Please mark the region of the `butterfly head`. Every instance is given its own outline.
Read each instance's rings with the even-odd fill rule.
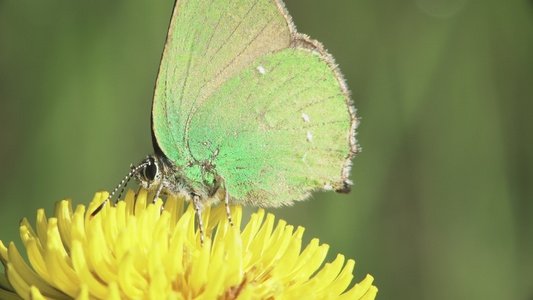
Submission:
[[[135,178],[143,188],[150,191],[157,187],[161,186],[162,179],[160,162],[155,155],[150,155],[140,163],[138,167],[132,168],[135,170],[134,175]]]

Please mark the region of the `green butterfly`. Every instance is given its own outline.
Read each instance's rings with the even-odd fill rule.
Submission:
[[[153,101],[151,121],[154,153],[131,171],[103,204],[93,212],[93,216],[107,203],[118,189],[133,176],[139,181],[141,186],[155,193],[155,200],[160,195],[182,196],[192,201],[199,215],[203,206],[224,201],[230,221],[229,204],[248,204],[267,207],[277,207],[305,199],[315,190],[332,190],[345,193],[350,191],[348,176],[352,159],[359,150],[354,136],[358,122],[346,84],[333,59],[320,43],[297,31],[282,1],[278,0],[178,0],[175,5],[158,75]],[[199,217],[199,227],[203,237],[203,226]]]

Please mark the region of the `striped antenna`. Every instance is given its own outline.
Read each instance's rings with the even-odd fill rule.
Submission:
[[[128,173],[109,195],[91,214],[89,220],[90,220],[101,211],[106,204],[111,200],[120,187],[123,187],[119,195],[118,199],[119,199],[127,185],[135,173],[137,173],[142,169],[150,165],[151,165],[151,161],[149,160],[145,162],[136,167],[133,165],[131,165],[132,170]]]

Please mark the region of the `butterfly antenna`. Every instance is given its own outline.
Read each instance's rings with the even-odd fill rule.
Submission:
[[[118,196],[117,199],[117,203],[122,196],[128,184],[132,177],[131,175],[126,181],[127,175],[121,183],[124,182],[124,186],[123,184],[121,191]],[[133,170],[131,171],[135,170],[136,167],[132,164],[131,163],[130,168]],[[121,185],[119,184],[117,187],[118,187]],[[116,202],[115,203],[116,205]]]
[[[131,179],[135,173],[137,173],[142,169],[151,164],[150,162],[145,162],[136,167],[132,166],[131,164],[132,169],[121,181],[109,195],[91,214],[89,220],[93,220],[91,219],[100,212],[103,208],[113,197],[118,190],[119,188],[124,187],[121,192],[118,198],[121,196],[126,186]]]

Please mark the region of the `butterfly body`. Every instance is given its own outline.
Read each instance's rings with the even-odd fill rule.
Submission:
[[[134,176],[143,188],[149,191],[154,191],[161,195],[169,195],[183,197],[190,201],[195,196],[201,199],[205,199],[204,203],[209,205],[214,202],[219,202],[224,196],[224,191],[221,187],[222,179],[212,171],[213,167],[209,162],[205,162],[183,166],[179,166],[173,163],[163,155],[154,154],[147,157],[141,164],[146,164],[146,167],[142,168],[140,172],[136,172]],[[199,175],[198,180],[194,180],[190,173],[194,172]]]

